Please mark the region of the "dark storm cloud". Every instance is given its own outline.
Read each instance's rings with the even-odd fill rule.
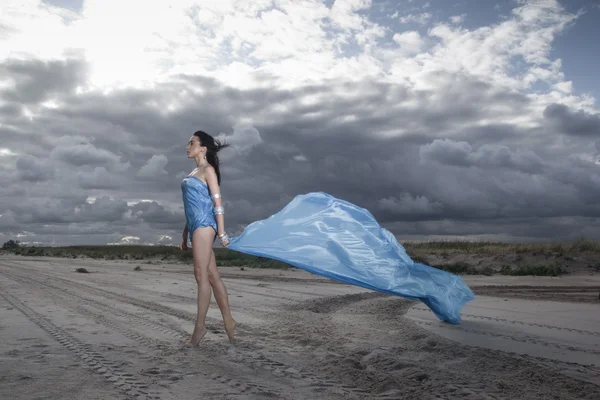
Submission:
[[[104,167],[97,167],[90,171],[79,171],[77,174],[77,182],[82,189],[117,189],[122,187],[127,183],[119,174],[111,173]]]
[[[541,241],[552,240],[557,238],[573,240],[583,237],[600,237],[600,219],[587,217],[553,217],[542,219],[535,217],[527,218],[500,218],[491,220],[475,221],[455,221],[447,219],[434,221],[404,222],[394,222],[387,225],[391,230],[398,233],[399,238],[409,240],[420,238],[424,235],[436,238],[448,238],[466,236],[474,236],[489,240],[514,241]],[[549,232],[555,232],[555,235],[549,235]]]
[[[9,210],[4,210],[0,215],[0,232],[8,233],[9,232],[17,232],[21,230],[21,224],[17,220],[13,211]]]
[[[73,209],[73,220],[77,222],[94,221],[120,221],[122,218],[124,213],[128,210],[128,206],[126,202],[122,200],[114,200],[107,196],[103,196],[95,199],[93,203],[84,202]]]
[[[120,162],[120,158],[116,155],[106,150],[96,148],[92,143],[85,143],[77,144],[73,143],[67,138],[69,140],[62,140],[66,143],[58,143],[51,153],[50,156],[74,166],[79,166],[91,164],[106,165],[111,165]]]
[[[10,210],[15,214],[18,221],[27,224],[72,223],[101,222],[111,222],[120,221],[123,215],[128,209],[127,203],[122,200],[113,200],[108,197],[99,197],[92,203],[88,203],[84,196],[65,198],[52,197],[46,198],[41,196],[36,198],[24,198],[19,202],[10,206]]]
[[[579,136],[596,138],[600,138],[600,114],[590,114],[582,110],[573,110],[563,104],[553,104],[546,107],[544,111],[544,116],[553,127],[560,133]]]
[[[0,74],[10,79],[14,84],[13,88],[5,89],[1,92],[4,99],[21,103],[36,103],[44,100],[54,95],[63,95],[67,93],[73,93],[78,85],[84,80],[87,72],[85,63],[76,59],[71,59],[64,61],[52,61],[46,62],[34,60],[9,60],[0,65]]]
[[[181,221],[184,219],[183,213],[179,212],[175,212],[168,210],[162,205],[155,201],[143,201],[145,202],[140,202],[130,207],[130,212],[131,216],[146,222],[155,224],[178,225],[182,225]]]
[[[436,139],[432,143],[422,146],[420,150],[421,157],[424,161],[431,162],[437,162],[443,164],[461,166],[477,166],[483,169],[488,169],[505,168],[528,173],[536,173],[541,171],[544,166],[544,162],[536,153],[531,150],[511,150],[508,146],[497,144],[485,144],[475,149],[467,142],[458,142],[446,139]]]
[[[571,233],[577,224],[556,220],[588,221],[599,216],[600,180],[598,164],[569,155],[589,152],[590,147],[584,136],[592,136],[596,116],[554,108],[539,117],[551,122],[543,130],[496,122],[524,112],[532,105],[526,96],[499,91],[487,83],[460,76],[437,73],[438,89],[417,91],[401,84],[331,82],[290,90],[279,89],[265,77],[262,89],[244,90],[223,86],[213,79],[180,76],[151,90],[123,89],[104,94],[93,92],[74,94],[75,84],[63,78],[71,73],[80,74],[86,69],[76,62],[53,65],[10,63],[1,68],[20,71],[20,86],[26,88],[25,98],[40,102],[51,94],[61,105],[53,109],[30,103],[34,118],[24,117],[16,99],[3,107],[2,145],[20,155],[0,158],[0,182],[8,183],[0,203],[0,235],[22,231],[33,232],[32,240],[60,240],[64,243],[94,241],[118,242],[122,236],[134,236],[155,243],[171,236],[176,244],[184,223],[179,180],[195,166],[185,155],[185,146],[190,135],[199,128],[213,134],[223,133],[233,146],[221,152],[222,191],[229,234],[237,234],[246,224],[276,212],[298,194],[321,190],[367,208],[396,234],[489,234],[518,236],[521,227],[530,235],[563,236]],[[563,150],[553,142],[563,133],[571,135],[570,148]],[[50,75],[60,78],[34,92],[29,82],[45,82]],[[250,127],[237,125],[241,119],[251,120]],[[481,120],[495,121],[483,126]]]
[[[54,169],[50,164],[31,155],[24,155],[17,158],[16,163],[17,176],[20,180],[28,182],[46,181],[50,179],[54,176]]]
[[[138,172],[138,176],[150,179],[153,179],[157,177],[162,175],[167,176],[168,172],[165,170],[168,160],[166,156],[162,155],[153,155],[147,162],[145,165],[140,168]]]

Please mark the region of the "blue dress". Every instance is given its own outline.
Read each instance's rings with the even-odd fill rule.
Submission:
[[[310,272],[339,281],[414,300],[419,300],[426,304],[440,320],[455,324],[459,323],[461,310],[466,303],[474,299],[473,293],[460,276],[413,261],[391,233],[380,226],[372,215],[367,210],[322,192],[297,196],[279,212],[264,220],[251,223],[240,236],[231,238],[228,248],[239,252],[276,259]]]
[[[192,241],[194,231],[200,227],[212,227],[217,233],[217,224],[214,212],[214,207],[209,188],[202,180],[194,176],[188,176],[181,181],[181,187],[186,223],[189,233],[189,240]]]

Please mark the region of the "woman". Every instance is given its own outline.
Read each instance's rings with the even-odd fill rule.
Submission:
[[[212,286],[223,317],[226,331],[231,341],[236,324],[230,313],[227,293],[217,271],[212,245],[216,232],[223,245],[234,251],[280,260],[304,270],[346,283],[423,302],[429,307],[440,320],[455,324],[460,323],[460,313],[465,304],[474,299],[474,294],[460,276],[413,261],[392,233],[381,227],[368,210],[323,192],[316,192],[297,196],[280,211],[266,219],[249,224],[241,235],[230,240],[224,230],[224,219],[219,186],[220,182],[218,151],[225,146],[199,130],[191,138],[187,146],[188,158],[195,158],[197,168],[181,182],[187,223],[183,233],[182,250],[187,249],[188,231],[192,241],[195,275],[198,285],[198,316],[190,344],[197,346],[206,332],[204,320],[209,306]]]
[[[224,228],[224,213],[220,191],[220,177],[218,153],[221,149],[228,146],[219,142],[210,135],[202,131],[197,131],[191,137],[186,148],[188,158],[193,158],[197,166],[187,177],[182,180],[181,185],[186,221],[182,236],[181,250],[187,250],[188,235],[192,245],[194,269],[194,273],[198,288],[197,320],[190,341],[191,346],[197,347],[206,333],[205,321],[211,298],[211,287],[214,291],[215,298],[222,314],[225,329],[230,341],[233,341],[233,334],[237,323],[232,318],[229,304],[227,291],[217,269],[215,255],[212,246],[216,235],[220,240],[223,246],[227,247],[230,242]]]

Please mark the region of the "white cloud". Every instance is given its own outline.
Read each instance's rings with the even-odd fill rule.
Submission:
[[[246,152],[256,146],[263,142],[259,131],[251,125],[241,123],[234,125],[233,134],[231,135],[220,134],[217,138],[223,142],[232,143],[236,152],[241,153]]]
[[[371,4],[371,0],[336,0],[332,7],[330,16],[336,25],[344,29],[360,30],[363,23],[361,16],[357,14],[358,11],[370,8]]]
[[[402,51],[409,54],[412,53],[418,53],[421,49],[423,45],[423,41],[420,35],[417,31],[411,31],[398,34],[398,33],[394,34],[393,39],[400,47]]]
[[[5,157],[14,156],[18,154],[14,152],[11,149],[7,148],[0,148],[0,157]]]
[[[455,24],[459,24],[463,22],[465,20],[466,16],[466,14],[462,14],[462,15],[451,16],[450,19],[451,22]]]
[[[160,154],[161,155],[154,155],[148,160],[146,164],[141,167],[138,172],[139,177],[147,178],[151,179],[161,175],[169,175],[165,169],[169,159],[164,155]]]
[[[541,80],[557,86],[556,95],[575,106],[578,100],[565,95],[560,60],[550,60],[551,41],[576,17],[566,14],[556,0],[523,4],[516,8],[509,19],[495,25],[471,30],[438,23],[429,30],[430,40],[425,40],[416,32],[395,34],[393,38],[401,47],[393,51],[379,49],[377,44],[384,39],[385,28],[371,21],[367,13],[373,4],[370,0],[337,0],[329,10],[322,1],[314,0],[298,2],[289,0],[237,1],[203,1],[199,8],[193,0],[178,0],[166,3],[137,0],[124,4],[116,0],[87,0],[80,15],[47,6],[33,0],[20,7],[21,2],[10,1],[5,18],[12,33],[0,40],[0,59],[19,53],[50,59],[75,49],[82,50],[90,64],[90,83],[98,86],[156,84],[176,73],[212,76],[229,85],[242,88],[261,87],[267,83],[260,77],[267,73],[283,87],[291,88],[324,79],[377,77],[410,82],[421,88],[431,87],[430,75],[437,71],[474,74],[513,90],[524,90]],[[398,16],[401,22],[429,22],[431,13]],[[527,63],[525,71],[511,71],[513,60],[520,58]],[[131,15],[135,15],[135,30],[131,30]],[[428,44],[433,40],[439,41],[433,48]],[[579,99],[579,106],[591,103]],[[453,16],[455,23],[464,16]],[[539,99],[547,102],[556,98]],[[348,55],[346,48],[354,49]]]
[[[399,17],[400,22],[404,24],[413,23],[424,25],[428,23],[432,16],[432,14],[430,13],[424,12],[426,13],[414,14],[410,14],[403,16]]]

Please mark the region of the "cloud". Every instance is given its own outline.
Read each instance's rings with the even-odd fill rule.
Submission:
[[[465,167],[474,166],[491,169],[506,168],[528,173],[539,173],[544,166],[544,161],[534,152],[530,150],[511,150],[507,145],[493,144],[485,144],[474,150],[468,142],[445,139],[436,139],[431,143],[420,147],[420,152],[421,160],[428,163],[436,163]]]
[[[371,0],[339,0],[334,2],[330,12],[330,17],[334,24],[344,29],[360,30],[362,28],[363,20],[357,11],[368,9],[371,5]]]
[[[181,222],[184,218],[182,213],[172,211],[167,209],[162,205],[155,201],[140,201],[129,207],[129,212],[130,218],[134,218],[151,224],[172,226]]]
[[[511,17],[495,25],[477,28],[472,30],[457,26],[452,26],[442,23],[435,25],[429,32],[430,36],[440,41],[421,63],[425,70],[432,68],[455,72],[464,71],[477,76],[484,76],[495,80],[496,84],[509,88],[521,90],[529,87],[536,82],[541,81],[555,83],[563,80],[563,75],[560,69],[560,60],[550,60],[551,41],[578,17],[577,15],[567,14],[557,1],[549,1],[525,3],[521,6],[513,9]],[[525,64],[522,70],[511,73],[514,60],[522,60]]]
[[[157,176],[164,175],[169,175],[165,168],[168,162],[167,156],[161,155],[153,155],[147,162],[147,163],[140,168],[138,172],[138,177],[149,178],[153,178]]]
[[[73,139],[77,140],[77,138],[69,137],[62,137],[56,144],[56,146],[49,155],[51,157],[74,166],[95,165],[113,166],[120,163],[120,157],[113,153],[104,149],[99,149],[91,143],[87,142],[79,143],[73,143]]]
[[[544,116],[550,125],[558,132],[573,135],[595,138],[600,138],[600,113],[589,113],[584,110],[580,110],[574,111],[569,107],[563,104],[549,104],[544,111]]]
[[[386,221],[401,219],[406,221],[417,220],[427,217],[428,218],[435,215],[440,216],[440,212],[442,209],[442,204],[438,202],[433,202],[423,196],[414,196],[407,193],[403,193],[400,198],[392,197],[383,198],[378,201],[378,206],[383,214],[382,219]]]
[[[466,17],[466,14],[461,14],[463,15],[458,15],[452,16],[450,17],[450,21],[454,24],[458,24],[463,23]]]
[[[239,153],[244,153],[264,142],[263,141],[259,131],[252,125],[241,124],[237,123],[233,128],[233,134],[229,135],[225,135],[221,134],[217,136],[217,139],[221,140],[221,142],[233,144],[235,151]]]
[[[418,53],[421,49],[423,45],[423,41],[419,33],[415,31],[411,31],[407,32],[404,32],[400,34],[395,34],[392,39],[399,45],[401,49],[407,53]]]
[[[30,155],[24,155],[19,157],[16,161],[17,174],[19,179],[26,182],[33,182],[46,181],[54,176],[54,171],[52,167],[44,163],[44,161]]]
[[[13,3],[2,22],[7,27],[0,36],[0,93],[0,186],[0,241],[20,234],[24,241],[62,244],[85,243],[177,243],[184,222],[179,180],[196,166],[185,155],[185,146],[192,133],[200,128],[232,144],[220,154],[227,231],[238,235],[246,224],[272,215],[298,194],[322,190],[371,210],[384,226],[400,237],[443,236],[501,238],[574,237],[584,225],[588,235],[599,237],[600,197],[598,114],[594,98],[577,94],[573,82],[565,78],[561,61],[553,56],[553,40],[578,19],[553,1],[520,3],[501,22],[474,28],[462,27],[451,9],[439,10],[440,23],[427,16],[427,28],[400,24],[400,12],[389,26],[374,17],[370,1],[323,2],[312,1],[206,2],[201,9],[184,0],[170,4],[130,2],[114,17],[115,1],[86,1],[81,13],[70,13],[33,2]],[[135,15],[136,34],[125,35],[131,28],[131,15]],[[430,10],[404,10],[403,18]],[[135,12],[143,4],[145,13]]]
[[[427,12],[423,12],[425,13],[415,14],[410,14],[402,16],[399,17],[400,22],[404,24],[413,23],[415,23],[423,25],[427,24],[432,17],[432,14]]]
[[[77,175],[79,186],[84,189],[117,189],[123,185],[123,180],[116,174],[111,173],[104,167],[96,167],[90,171],[79,171]]]
[[[78,83],[84,80],[86,76],[86,65],[82,60],[72,59],[53,61],[10,59],[0,65],[0,75],[10,78],[4,83],[9,87],[0,92],[5,100],[28,104],[29,103],[38,103],[54,96],[72,93],[76,90]]]
[[[8,157],[17,155],[17,153],[13,152],[11,149],[7,148],[0,148],[0,157]]]

